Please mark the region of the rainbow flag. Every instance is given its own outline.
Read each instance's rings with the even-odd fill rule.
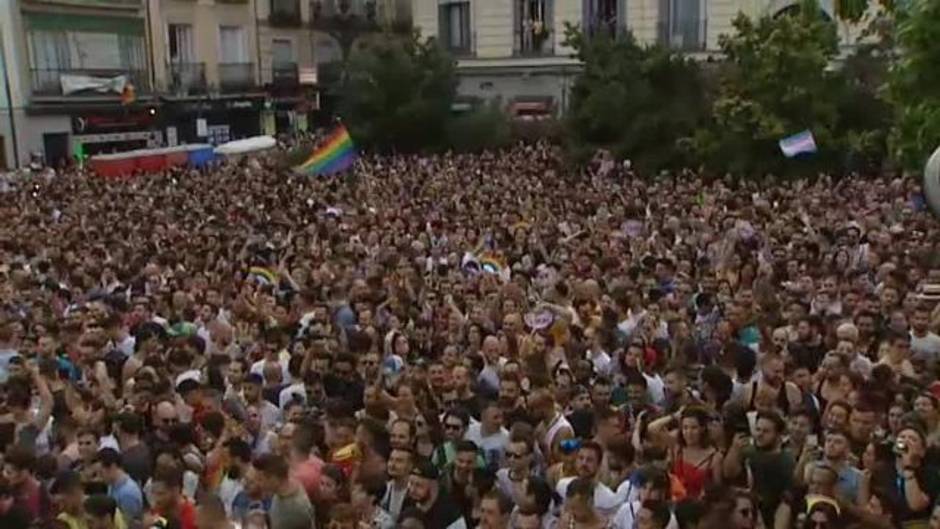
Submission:
[[[322,146],[318,149],[303,163],[294,169],[300,172],[317,175],[330,175],[348,169],[354,163],[358,156],[351,137],[345,127],[341,123],[333,132]]]

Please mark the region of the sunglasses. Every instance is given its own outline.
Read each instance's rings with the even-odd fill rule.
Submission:
[[[506,457],[509,459],[519,459],[524,458],[527,454],[511,452],[506,452]]]

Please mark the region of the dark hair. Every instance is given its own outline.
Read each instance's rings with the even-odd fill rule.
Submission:
[[[604,450],[602,446],[597,442],[592,440],[588,440],[581,444],[580,450],[589,450],[594,451],[597,457],[598,462],[601,462],[603,459]]]
[[[665,527],[669,522],[672,514],[667,503],[659,500],[648,500],[643,502],[642,507],[648,510],[652,513],[652,517],[656,527],[661,528]]]
[[[470,421],[470,417],[468,412],[464,409],[459,407],[455,407],[445,412],[445,413],[442,419],[442,423],[447,420],[448,417],[452,417],[456,418],[461,421],[464,427],[467,427]]]
[[[356,483],[377,503],[381,501],[387,490],[387,482],[379,475],[375,475],[363,474],[358,477]]]
[[[495,500],[502,515],[507,515],[512,511],[514,504],[512,500],[498,489],[497,488],[493,488],[484,495],[483,499]]]
[[[668,492],[670,489],[670,480],[668,474],[664,471],[656,467],[648,465],[639,470],[639,476],[638,485],[643,486],[648,485],[657,490]]]
[[[531,495],[535,498],[534,505],[540,516],[548,512],[555,497],[555,494],[550,485],[542,478],[535,476],[528,478],[525,491],[527,495]]]
[[[84,502],[84,510],[90,515],[97,518],[112,517],[116,514],[117,508],[117,502],[111,497],[104,494],[95,494],[86,498]]]
[[[53,495],[72,492],[82,489],[82,479],[78,472],[72,471],[64,471],[57,475],[49,489],[49,493]]]
[[[252,466],[259,471],[267,475],[272,476],[282,481],[288,479],[289,475],[289,467],[285,458],[279,455],[270,454],[264,454],[255,459]]]
[[[37,458],[33,449],[27,446],[16,444],[7,449],[6,455],[4,461],[19,470],[24,470],[31,473],[35,471]]]
[[[624,377],[625,379],[624,386],[637,385],[647,389],[648,384],[647,380],[640,371],[632,367],[624,368]]]
[[[465,439],[455,442],[455,453],[466,452],[470,452],[479,453],[479,448],[475,442]]]
[[[773,423],[777,434],[783,433],[786,427],[786,424],[784,420],[780,415],[780,414],[774,411],[767,411],[763,412],[759,412],[757,415],[757,421],[762,419],[767,420]]]
[[[172,488],[181,489],[183,485],[183,473],[175,464],[174,466],[161,468],[154,473],[153,479],[153,483],[159,483],[168,488]]]
[[[569,485],[566,492],[566,500],[578,496],[589,498],[593,498],[595,486],[592,480],[587,478],[575,478]]]
[[[123,468],[123,463],[121,454],[114,449],[109,447],[105,447],[98,451],[97,456],[97,460],[103,467],[115,467],[115,466]]]
[[[143,431],[144,424],[142,419],[139,415],[131,413],[120,413],[117,418],[117,424],[120,431],[129,435],[140,435]]]
[[[242,439],[237,438],[227,440],[224,446],[228,449],[229,453],[232,457],[245,463],[250,463],[252,459],[252,450],[250,445]]]

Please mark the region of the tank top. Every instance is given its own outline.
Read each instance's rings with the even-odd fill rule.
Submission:
[[[691,498],[699,498],[704,491],[705,487],[711,479],[711,462],[716,452],[713,451],[704,459],[697,464],[684,460],[681,447],[676,452],[671,470],[672,474],[681,481],[686,490],[687,496]]]
[[[551,456],[551,451],[553,447],[554,440],[560,430],[566,428],[573,429],[568,421],[562,413],[559,413],[549,426],[543,438],[543,448],[545,451],[546,458],[550,460]]]
[[[777,405],[785,417],[790,413],[790,403],[787,394],[786,381],[777,393]],[[750,400],[748,404],[748,410],[755,410],[755,404],[758,387],[758,382],[756,379],[751,385],[751,391]]]

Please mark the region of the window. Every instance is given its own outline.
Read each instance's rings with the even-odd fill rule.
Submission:
[[[274,64],[290,64],[295,62],[293,56],[293,44],[290,39],[274,38],[272,41],[272,59]]]
[[[471,49],[470,24],[470,3],[466,1],[443,3],[439,7],[439,38],[446,48],[457,53],[469,53]]]
[[[67,33],[63,31],[30,31],[29,36],[29,48],[31,56],[31,64],[34,69],[56,71],[69,69],[71,65],[71,55]]]
[[[702,50],[705,46],[705,25],[704,4],[703,0],[660,0],[660,41],[663,45],[682,50]]]
[[[550,53],[552,48],[552,7],[551,0],[515,0],[515,38],[514,49],[517,53],[534,54]]]
[[[611,35],[616,35],[625,25],[625,20],[623,14],[625,11],[625,6],[620,5],[622,0],[585,0],[584,7],[584,13],[585,29],[588,34],[593,35],[601,31],[606,32]]]
[[[187,24],[168,24],[168,31],[169,59],[172,64],[182,64],[194,62],[194,48],[192,26]]]
[[[248,62],[247,42],[246,42],[244,29],[239,26],[220,26],[220,46],[221,44],[220,62],[224,64],[243,64]]]

